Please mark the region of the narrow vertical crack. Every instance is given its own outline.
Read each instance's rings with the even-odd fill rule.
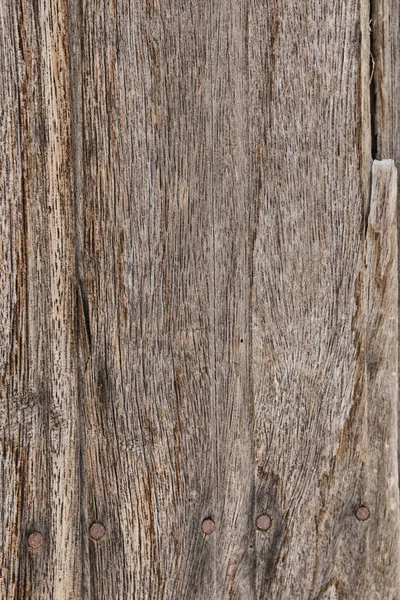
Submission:
[[[377,42],[375,32],[376,6],[377,0],[370,0],[369,28],[370,36],[370,117],[371,121],[370,125],[371,129],[371,155],[372,159],[381,159],[378,147],[378,133],[376,113],[377,93],[377,75],[375,67],[375,62],[377,55]]]

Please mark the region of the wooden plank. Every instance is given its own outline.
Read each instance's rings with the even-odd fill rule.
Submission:
[[[366,264],[367,268],[366,287],[367,306],[366,371],[368,443],[367,449],[366,474],[367,478],[366,501],[371,513],[366,552],[366,575],[365,594],[370,593],[371,597],[394,599],[398,598],[400,587],[400,524],[397,451],[398,437],[398,372],[398,308],[397,207],[397,173],[392,160],[373,162],[371,202],[368,220],[366,242]]]
[[[0,597],[10,599],[75,599],[80,597],[80,541],[77,397],[77,375],[75,334],[74,221],[72,192],[68,20],[64,0],[30,2],[5,0],[0,7],[2,73],[0,91],[2,109],[1,138],[5,143],[0,163],[1,181],[0,277],[1,285],[1,405],[0,409],[2,444],[1,467],[1,564]]]
[[[250,20],[252,112],[251,149],[260,159],[257,173],[259,214],[254,254],[253,329],[253,369],[255,405],[256,514],[267,513],[273,521],[269,532],[257,532],[257,598],[386,598],[369,588],[376,574],[375,589],[391,590],[390,568],[368,572],[374,559],[374,543],[368,540],[370,523],[360,523],[354,513],[367,499],[373,504],[370,483],[374,466],[365,461],[368,453],[366,354],[368,308],[365,291],[365,222],[369,201],[370,145],[368,129],[368,4],[362,1],[356,11],[353,3],[324,3],[297,2],[295,11],[289,2],[251,2]],[[390,564],[397,562],[395,531],[388,526],[385,539],[390,538]],[[383,513],[395,497],[392,492],[385,499]],[[374,460],[385,460],[381,452]]]
[[[216,400],[217,406],[215,435],[218,449],[216,490],[218,505],[218,518],[216,566],[215,600],[247,598],[255,598],[254,555],[255,530],[253,520],[254,494],[253,405],[250,373],[251,363],[251,329],[250,312],[252,252],[252,224],[254,209],[251,199],[253,191],[249,173],[252,157],[249,152],[248,129],[249,125],[248,34],[248,0],[212,2],[212,113],[213,117],[211,154],[213,163],[212,195],[213,209],[214,265],[214,283],[215,287],[214,308],[216,383]]]
[[[108,531],[104,539],[90,546],[91,593],[97,598],[226,598],[241,594],[253,595],[251,543],[255,533],[252,521],[252,405],[249,395],[250,332],[249,327],[249,213],[247,209],[246,80],[246,3],[170,3],[169,7],[151,3],[120,1],[115,6],[88,1],[83,4],[82,21],[82,66],[78,86],[83,86],[83,138],[78,169],[83,169],[82,186],[77,195],[84,200],[79,224],[81,244],[82,324],[87,329],[83,379],[86,430],[88,522],[101,520]],[[217,531],[208,537],[200,531],[203,518],[213,518]]]
[[[400,44],[399,40],[400,20],[400,0],[372,0],[371,5],[371,58],[373,62],[373,71],[371,80],[373,101],[372,107],[374,136],[373,147],[375,158],[382,159],[393,159],[398,168],[400,161]]]
[[[400,25],[400,0],[374,0],[371,4],[371,59],[373,63],[373,72],[371,80],[373,143],[373,149],[374,157],[380,159],[393,159],[397,168],[400,169],[400,39],[399,35]],[[398,227],[400,227],[400,219],[398,215]]]

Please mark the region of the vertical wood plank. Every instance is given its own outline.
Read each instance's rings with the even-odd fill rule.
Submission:
[[[398,33],[400,29],[400,0],[371,0],[371,56],[373,63],[373,75],[371,81],[373,140],[373,146],[374,158],[383,159],[393,159],[397,168],[400,168],[400,39]],[[398,227],[400,227],[400,218],[398,214]]]
[[[6,143],[1,160],[1,254],[0,269],[1,291],[1,425],[2,445],[1,468],[1,541],[2,559],[0,591],[1,598],[58,599],[74,600],[80,596],[80,560],[79,483],[75,324],[75,292],[74,221],[72,197],[68,22],[65,1],[11,2],[5,0],[0,9],[2,72],[0,87],[2,110],[1,134]],[[36,531],[42,535],[43,544],[35,549],[28,545],[28,535]]]
[[[371,0],[371,58],[373,62],[373,70],[371,82],[373,101],[372,105],[374,134],[373,147],[375,158],[382,159],[394,159],[397,167],[400,160],[400,45],[398,33],[400,29],[400,0]]]
[[[82,49],[83,128],[82,191],[77,194],[85,200],[80,221],[82,300],[87,341],[86,370],[84,376],[86,414],[88,521],[104,521],[108,531],[106,539],[90,546],[91,590],[95,597],[221,598],[253,593],[252,543],[253,537],[252,405],[249,382],[250,215],[247,204],[247,3],[196,3],[118,2],[112,5],[88,1],[83,4]],[[207,516],[215,520],[216,532],[204,537],[200,525]],[[101,577],[107,564],[109,578]]]
[[[368,431],[366,502],[371,513],[366,553],[367,578],[364,592],[374,598],[386,598],[396,600],[400,589],[400,523],[397,452],[398,440],[398,342],[398,268],[397,245],[397,172],[392,159],[373,162],[371,198],[366,237],[366,294],[367,298],[366,375]]]
[[[213,598],[213,561],[215,545],[212,535],[207,537],[200,531],[203,518],[216,518],[214,505],[215,431],[214,303],[211,176],[211,93],[208,3],[96,2],[91,0],[83,3],[81,82],[83,91],[82,190],[83,207],[79,227],[82,244],[80,262],[83,319],[86,341],[84,388],[86,438],[88,523],[101,520],[108,531],[104,539],[90,544],[91,595],[95,598]]]
[[[251,150],[258,159],[258,224],[254,252],[253,333],[253,368],[255,403],[256,487],[256,514],[267,512],[273,520],[269,532],[257,532],[257,598],[368,598],[367,525],[356,520],[354,512],[367,493],[367,431],[365,365],[366,323],[364,217],[369,201],[368,179],[371,153],[368,128],[369,3],[331,2],[296,2],[295,7],[283,1],[267,2],[251,2],[250,25],[254,41],[250,48],[250,88],[253,92],[251,128]]]
[[[251,197],[250,163],[248,131],[249,95],[248,62],[248,2],[240,0],[213,2],[212,15],[212,78],[213,94],[212,103],[213,225],[214,276],[215,286],[214,308],[216,383],[216,418],[217,468],[216,489],[218,505],[218,516],[215,599],[255,598],[254,543],[255,530],[253,517],[254,501],[253,402],[250,377],[251,337],[250,315],[252,222],[254,213]]]

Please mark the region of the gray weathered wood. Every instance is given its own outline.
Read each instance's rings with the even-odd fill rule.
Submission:
[[[397,168],[400,169],[400,45],[399,41],[400,21],[400,0],[374,0],[371,4],[371,52],[373,64],[372,89],[373,93],[372,120],[374,140],[373,149],[376,158],[383,159],[393,159]],[[398,226],[400,226],[400,219],[398,215]]]
[[[248,189],[245,28],[245,4],[189,4],[184,11],[179,1],[165,7],[119,2],[117,12],[106,2],[104,19],[92,1],[83,6],[82,23],[83,50],[79,85],[84,89],[82,161],[82,189],[77,193],[84,201],[80,225],[82,294],[88,340],[83,379],[86,416],[88,520],[104,520],[109,531],[107,541],[90,545],[92,595],[117,598],[223,597],[252,593],[252,558],[247,549],[253,538],[252,406],[249,385],[249,287],[250,275]],[[214,536],[205,539],[199,525],[205,517],[212,517],[218,525]],[[108,578],[100,575],[107,564]]]
[[[374,144],[374,151],[378,159],[392,158],[398,168],[400,159],[400,139],[399,135],[400,121],[400,57],[399,42],[400,20],[400,5],[399,0],[372,0],[371,5],[371,52],[373,63],[372,83],[373,89],[373,122],[375,139]]]
[[[0,6],[1,79],[0,86],[2,155],[0,161],[1,187],[0,240],[1,253],[0,266],[0,375],[2,451],[0,465],[1,505],[1,563],[0,596],[3,600],[44,599],[75,599],[80,597],[81,578],[80,574],[79,455],[77,408],[77,368],[75,334],[75,263],[72,179],[68,22],[65,1],[42,0],[38,2],[2,2]],[[43,546],[35,550],[28,546],[26,537],[35,530],[43,536]]]
[[[216,520],[214,499],[216,492],[215,381],[213,287],[212,205],[210,196],[212,162],[206,158],[212,135],[209,109],[211,105],[209,32],[200,6],[179,14],[178,3],[162,10],[155,4],[120,1],[115,4],[83,2],[81,18],[82,53],[77,85],[84,91],[82,101],[82,162],[76,166],[82,173],[77,203],[81,203],[80,236],[81,322],[86,330],[82,375],[82,395],[85,411],[87,520],[102,520],[107,530],[106,539],[90,544],[90,593],[93,598],[136,598],[203,597],[211,586],[215,538],[204,538],[199,525],[209,515]]]
[[[4,0],[0,6],[2,135],[0,241],[2,500],[0,598],[36,600],[396,600],[400,597],[398,464],[397,301],[396,171],[392,161],[371,158],[398,158],[398,40],[399,0],[345,2],[322,0],[112,0]],[[32,550],[26,540],[32,531],[43,533],[43,546]],[[268,515],[272,525],[263,532],[256,525],[259,516]],[[369,509],[369,519],[360,522],[355,515],[360,505]],[[202,521],[213,520],[216,531],[202,532]],[[370,52],[376,64],[371,78]]]
[[[371,148],[367,120],[369,114],[368,3],[361,3],[356,11],[353,4],[299,2],[292,11],[288,3],[272,2],[255,4],[250,23],[259,41],[252,59],[254,103],[253,149],[259,148],[259,213],[254,255],[253,332],[253,368],[255,408],[256,480],[256,513],[267,511],[273,519],[270,532],[257,534],[257,598],[371,598],[367,539],[369,523],[358,523],[353,512],[365,500],[366,480],[371,475],[364,463],[367,447],[365,358],[367,309],[365,291],[365,243],[363,235],[368,208]],[[388,589],[390,582],[388,572],[375,582],[378,589]],[[259,78],[264,68],[269,76]]]
[[[366,569],[367,579],[364,593],[376,598],[398,599],[400,591],[400,525],[397,452],[398,436],[398,372],[398,307],[397,212],[397,173],[392,160],[373,162],[371,201],[367,224],[366,247],[366,302],[367,306],[366,325],[366,387],[367,405],[366,500],[371,511],[366,551]]]

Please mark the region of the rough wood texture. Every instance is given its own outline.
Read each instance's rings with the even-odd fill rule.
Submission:
[[[364,470],[363,466],[365,385],[364,372],[365,327],[363,209],[368,203],[369,144],[363,124],[368,80],[365,57],[368,20],[367,5],[362,3],[358,13],[352,3],[297,3],[297,11],[290,11],[289,2],[269,2],[264,19],[265,31],[258,26],[261,51],[252,68],[258,83],[263,61],[271,76],[260,81],[258,96],[265,98],[266,112],[260,102],[253,131],[254,145],[260,144],[259,218],[254,253],[253,334],[253,369],[255,410],[256,482],[256,513],[268,510],[274,522],[269,535],[257,535],[257,598],[368,598],[364,527],[357,522],[353,512],[364,496]],[[254,9],[255,28],[259,22],[260,2]]]
[[[88,349],[83,377],[87,451],[88,518],[104,520],[109,531],[107,542],[90,546],[93,597],[134,598],[222,598],[234,595],[252,595],[252,556],[247,551],[253,537],[252,405],[249,387],[249,297],[250,283],[247,137],[245,27],[244,3],[212,5],[174,2],[168,7],[118,2],[117,10],[104,2],[104,14],[90,2],[83,5],[81,86],[85,91],[83,103],[82,193],[81,248],[81,276]],[[218,525],[214,536],[205,539],[199,526],[205,517],[212,517]],[[99,576],[106,567],[110,576]]]
[[[366,367],[367,425],[368,440],[366,464],[366,501],[372,513],[366,551],[368,580],[369,587],[365,589],[374,598],[398,599],[400,592],[400,534],[397,447],[398,412],[397,407],[398,383],[398,348],[397,344],[398,318],[397,302],[398,298],[397,219],[397,173],[392,160],[373,162],[371,202],[368,218],[366,241],[366,300],[367,306],[366,329]]]
[[[397,300],[396,171],[392,161],[371,161],[375,135],[383,159],[396,148],[396,117],[398,46],[394,33],[399,1],[279,0],[81,0],[4,0],[0,8],[2,133],[0,243],[2,497],[0,598],[10,600],[399,600],[399,505],[397,453]],[[26,541],[33,530],[43,534],[43,546],[32,550]],[[375,56],[375,74],[370,82],[370,49]],[[370,120],[370,85],[376,118]]]
[[[400,21],[400,0],[371,0],[371,57],[373,62],[372,91],[372,114],[373,136],[372,150],[375,158],[384,159],[390,158],[394,160],[396,167],[400,169],[400,45],[399,41]],[[398,212],[398,228],[400,225],[400,217]],[[398,200],[400,195],[398,189]]]
[[[87,499],[88,521],[101,520],[107,528],[107,538],[99,544],[90,544],[90,592],[93,598],[196,598],[208,593],[201,585],[211,588],[215,537],[204,538],[199,525],[206,516],[216,518],[216,430],[212,204],[210,199],[212,126],[209,111],[211,105],[209,29],[202,32],[204,14],[195,5],[179,14],[178,5],[161,10],[157,5],[119,1],[115,4],[83,2],[80,85],[84,91],[82,106],[84,133],[82,143],[82,189],[77,192],[82,200],[80,269],[83,319],[87,334],[83,388],[87,457]]]
[[[65,1],[42,0],[38,2],[3,2],[0,7],[2,76],[0,81],[2,154],[1,163],[0,267],[1,325],[0,341],[1,421],[2,448],[1,465],[1,563],[0,597],[5,600],[42,599],[75,599],[80,597],[80,554],[79,483],[77,399],[77,368],[75,334],[75,264],[72,177],[68,21]],[[28,547],[27,537],[32,531],[39,531],[44,537],[42,548],[34,550]]]
[[[373,104],[372,108],[373,116],[374,136],[373,151],[378,159],[392,158],[399,168],[400,154],[400,60],[399,42],[400,20],[400,0],[371,0],[371,56],[373,63],[372,83],[373,97]]]

